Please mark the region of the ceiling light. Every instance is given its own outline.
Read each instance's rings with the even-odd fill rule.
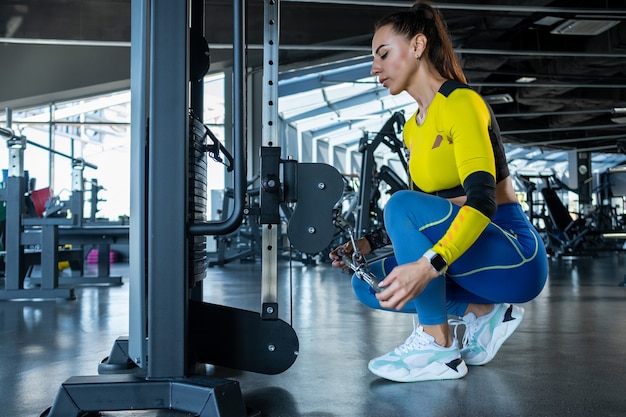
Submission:
[[[501,104],[505,104],[515,102],[510,94],[506,93],[507,94],[500,94],[488,95],[484,96],[485,101],[492,105]]]
[[[519,83],[530,83],[536,81],[536,78],[534,77],[530,77],[524,76],[519,78],[514,82]]]
[[[591,36],[600,34],[620,23],[620,20],[598,20],[576,19],[568,19],[550,32],[551,34],[566,35],[584,35]]]

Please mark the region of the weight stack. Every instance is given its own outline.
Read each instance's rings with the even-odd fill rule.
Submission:
[[[206,221],[207,199],[207,181],[206,128],[201,121],[194,116],[190,115],[190,132],[189,155],[188,164],[189,168],[188,177],[188,224]],[[206,236],[188,236],[189,272],[189,284],[191,288],[197,282],[205,278],[207,265]]]

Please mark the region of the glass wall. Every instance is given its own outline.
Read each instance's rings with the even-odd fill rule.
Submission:
[[[115,93],[65,102],[52,103],[46,106],[24,109],[9,109],[12,121],[11,127],[15,133],[26,137],[27,143],[24,155],[24,165],[32,191],[49,187],[54,195],[61,200],[68,200],[72,191],[72,166],[80,160],[86,162],[83,172],[85,206],[83,216],[87,219],[93,217],[114,221],[127,217],[130,211],[130,91],[122,91]],[[218,138],[223,141],[224,135],[224,74],[205,77],[205,100],[204,121]],[[224,167],[217,163],[209,163],[208,189],[222,189],[224,185]],[[0,167],[5,171],[8,167],[8,151],[6,143],[0,143]],[[7,126],[7,111],[0,112],[0,125]],[[94,207],[90,204],[92,193],[96,193],[98,201]]]

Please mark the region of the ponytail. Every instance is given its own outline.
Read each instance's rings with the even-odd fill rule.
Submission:
[[[417,0],[409,10],[394,13],[378,21],[375,26],[375,30],[387,25],[392,25],[394,32],[404,36],[409,40],[421,33],[428,39],[425,52],[429,60],[435,68],[443,77],[465,83],[467,82],[453,47],[445,22],[439,10],[425,1]]]

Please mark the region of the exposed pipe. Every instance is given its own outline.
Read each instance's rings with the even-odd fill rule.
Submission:
[[[573,57],[596,58],[626,58],[626,53],[581,52],[575,51],[546,51],[524,50],[487,49],[465,48],[458,48],[454,50],[459,54],[478,55],[488,55],[521,56],[533,58],[546,57]],[[301,50],[308,51],[312,50],[319,51],[361,51],[371,53],[371,46],[347,45],[339,45],[335,44],[331,45],[322,44],[312,45],[304,45],[282,44],[278,46],[280,50]],[[220,43],[215,44],[211,43],[211,48],[216,50],[223,49],[230,49],[233,45]],[[262,50],[264,45],[258,44],[250,44],[246,46],[248,50]]]
[[[557,82],[551,83],[538,83],[492,82],[468,82],[469,86],[488,87],[500,87],[523,88],[536,88],[540,87],[553,89],[556,88],[587,88],[594,89],[598,88],[615,89],[621,89],[626,88],[626,84],[593,84],[571,83],[561,83]]]
[[[531,58],[552,57],[572,57],[595,58],[626,58],[626,53],[608,53],[586,52],[556,51],[545,51],[488,49],[458,48],[454,50],[459,54],[478,55],[485,55],[522,56]],[[130,42],[103,41],[81,40],[49,39],[13,38],[0,37],[0,43],[17,44],[34,44],[76,46],[131,47]],[[279,47],[280,50],[307,51],[336,51],[340,52],[355,51],[371,52],[371,46],[347,45],[339,45],[335,44],[331,45],[320,44],[314,45],[304,45],[282,44]],[[210,47],[214,50],[225,50],[234,48],[233,44],[215,43],[211,43]],[[262,50],[264,45],[258,44],[247,44],[247,50]]]
[[[625,133],[620,135],[609,135],[588,137],[569,139],[561,139],[546,141],[541,141],[529,143],[525,143],[521,144],[516,143],[516,146],[537,146],[554,145],[566,143],[589,142],[598,140],[599,141],[601,140],[626,139]]]
[[[437,4],[436,7],[442,10],[461,10],[484,11],[517,12],[526,14],[543,13],[566,14],[616,15],[626,15],[626,9],[599,9],[559,7],[525,6],[503,5],[479,4]],[[343,0],[283,0],[283,2],[304,3],[314,3],[367,6],[395,7],[400,8],[408,8],[407,1]]]
[[[582,126],[584,125],[570,127],[556,128],[534,129],[519,130],[505,131],[501,131],[502,136],[503,135],[532,134],[537,133],[565,132],[569,131],[584,130],[598,130],[607,129],[624,128],[624,126],[619,124],[611,124],[609,125],[602,125]]]
[[[555,111],[518,113],[494,113],[498,119],[507,118],[527,118],[550,116],[580,115],[582,110],[573,110],[569,111]],[[593,114],[615,114],[615,109],[611,108],[609,109],[585,109],[584,112],[586,115]]]

